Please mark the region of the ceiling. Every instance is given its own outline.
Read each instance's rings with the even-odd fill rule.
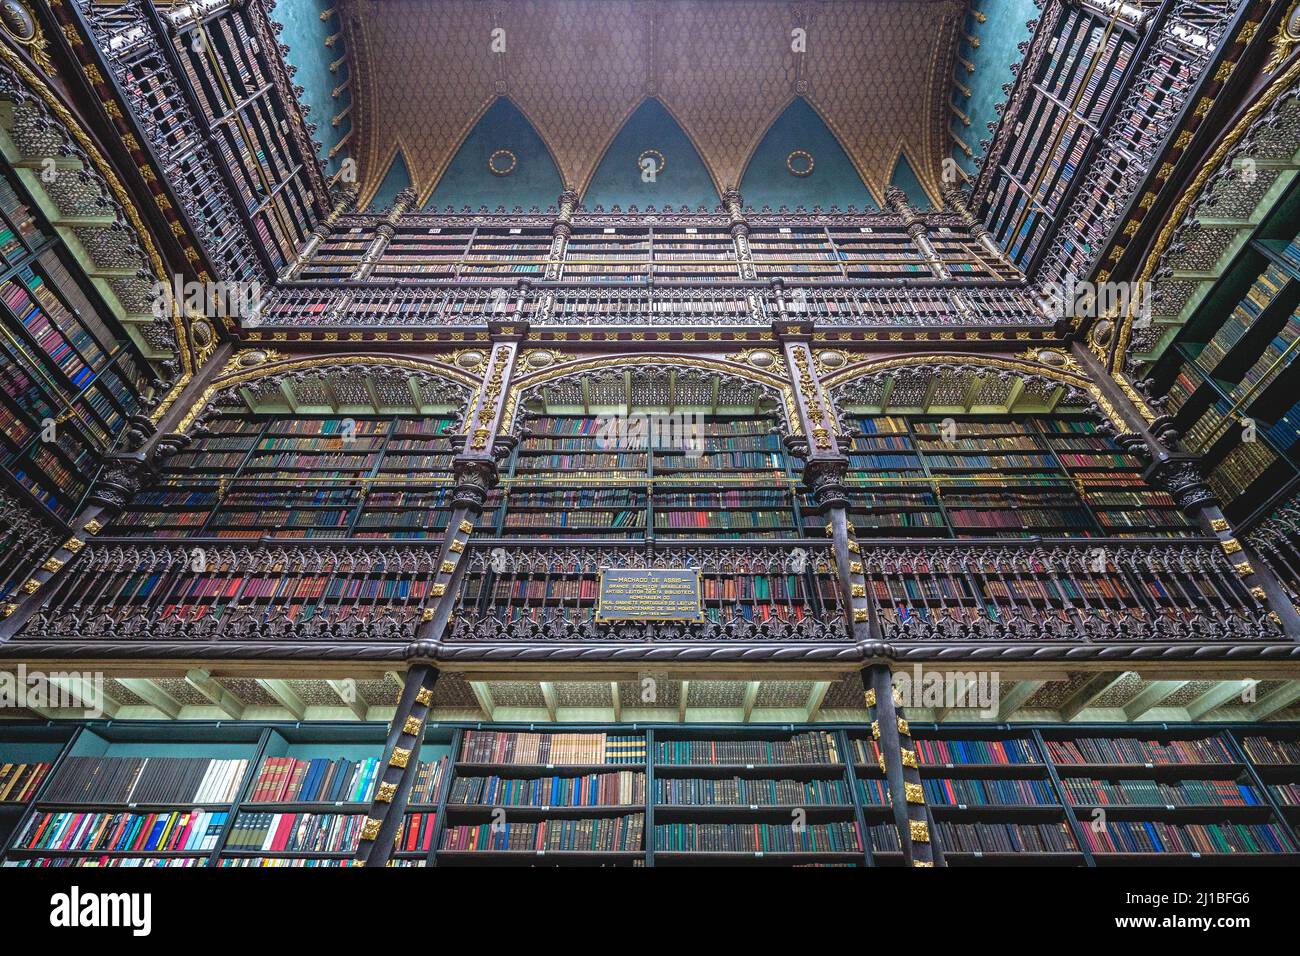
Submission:
[[[356,164],[362,203],[375,207],[409,184],[422,205],[551,205],[556,182],[576,187],[588,205],[713,205],[726,186],[741,186],[748,204],[877,207],[892,182],[923,206],[937,203],[943,159],[953,153],[954,68],[967,88],[987,75],[993,96],[1009,75],[1008,63],[969,73],[957,58],[977,21],[963,0],[338,0],[324,22],[316,14],[295,18],[282,35],[320,127],[334,148],[346,130],[353,132],[345,145]],[[664,154],[663,175],[654,188],[645,188],[635,157],[648,148]],[[488,174],[486,155],[507,148],[519,159],[508,177]],[[814,171],[806,177],[792,175],[784,160],[797,148],[814,156]],[[351,89],[333,99],[323,95],[347,76]],[[315,76],[340,55],[348,62],[327,76]],[[352,106],[336,127],[331,117]],[[973,147],[984,132],[966,136]]]

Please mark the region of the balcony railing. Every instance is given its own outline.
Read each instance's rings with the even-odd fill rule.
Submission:
[[[990,641],[1162,642],[1167,641],[1237,642],[1282,638],[1282,626],[1270,617],[1267,605],[1243,585],[1220,547],[1208,541],[1039,539],[1025,543],[942,541],[882,546],[863,540],[862,555],[868,593],[886,640],[961,642]]]
[[[532,283],[520,288],[512,282],[465,284],[385,282],[293,282],[281,284],[266,299],[252,325],[262,328],[344,328],[479,327],[495,321],[526,320],[537,326],[765,326],[775,320],[809,318],[824,326],[911,328],[1051,328],[1052,322],[1029,289],[1004,285],[970,284],[944,280],[914,280],[905,286],[899,282],[786,283],[780,298],[768,282],[714,284]]]
[[[448,642],[530,643],[671,642],[834,643],[850,640],[843,600],[829,541],[792,539],[779,542],[723,542],[679,543],[651,550],[639,543],[555,544],[498,540],[478,543],[469,550],[466,581],[458,596]],[[687,568],[699,570],[703,620],[696,622],[597,622],[596,609],[600,570],[610,568]]]
[[[684,540],[653,546],[641,541],[496,539],[471,541],[442,644],[454,656],[509,655],[531,647],[578,653],[585,648],[679,648],[724,646],[774,656],[854,655],[857,647],[828,539]],[[933,541],[863,540],[859,550],[872,617],[882,639],[902,648],[920,644],[966,645],[1217,644],[1287,640],[1265,603],[1242,584],[1220,547],[1208,540],[1128,539],[937,540]],[[411,643],[437,603],[430,586],[439,572],[439,541],[290,540],[195,539],[160,546],[112,538],[89,543],[71,566],[38,595],[39,606],[17,636],[21,642],[396,645]],[[697,569],[700,576],[702,617],[691,621],[597,621],[596,612],[600,571],[612,568]]]

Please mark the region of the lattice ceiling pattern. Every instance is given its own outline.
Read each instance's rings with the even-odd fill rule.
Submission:
[[[822,0],[816,3],[763,0],[705,3],[674,0],[352,0],[344,3],[357,98],[363,207],[379,186],[395,154],[402,151],[421,203],[430,195],[467,134],[497,96],[508,96],[531,122],[551,152],[566,183],[582,192],[621,125],[647,97],[658,97],[692,139],[718,189],[740,183],[748,159],[771,124],[796,96],[805,96],[838,137],[878,202],[904,149],[924,186],[935,198],[946,137],[948,82],[962,11],[961,0]]]

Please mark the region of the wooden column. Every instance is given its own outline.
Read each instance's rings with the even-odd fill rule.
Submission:
[[[1268,609],[1268,615],[1292,640],[1300,640],[1300,616],[1286,589],[1266,563],[1258,560],[1249,547],[1237,538],[1216,497],[1205,481],[1199,456],[1176,449],[1177,435],[1169,415],[1144,414],[1137,404],[1141,399],[1122,387],[1087,347],[1077,341],[1073,346],[1074,357],[1132,430],[1116,440],[1121,446],[1151,459],[1143,477],[1150,484],[1168,492],[1182,511],[1197,522],[1205,533],[1217,539],[1237,574],[1254,599]]]
[[[377,235],[363,256],[357,269],[350,278],[354,280],[362,280],[370,278],[377,263],[393,237],[401,217],[416,200],[416,194],[411,187],[398,192],[383,222],[376,229]]]
[[[743,199],[741,193],[735,187],[730,187],[722,193],[723,204],[729,218],[729,226],[735,247],[741,280],[758,280],[749,240],[749,228],[743,213]]]
[[[892,186],[886,189],[885,198],[887,207],[902,218],[906,230],[935,278],[944,279],[952,279],[951,272],[938,255],[936,250],[928,236],[925,222],[912,208],[905,194],[901,189]]]
[[[416,663],[408,670],[402,693],[390,727],[385,748],[383,770],[376,785],[369,812],[363,826],[354,859],[368,867],[384,867],[390,859],[403,821],[411,787],[418,771],[420,750],[428,717],[433,701],[433,690],[439,672],[428,663]]]
[[[946,184],[940,188],[947,207],[959,215],[969,230],[971,235],[989,255],[1003,262],[1008,262],[1005,253],[992,238],[984,224],[975,219],[968,208],[962,191],[954,184]]]
[[[498,435],[517,361],[519,346],[526,339],[528,328],[525,323],[509,323],[489,328],[494,343],[488,359],[484,382],[467,418],[465,444],[453,461],[453,470],[456,478],[447,533],[441,549],[438,574],[430,586],[430,598],[426,603],[416,638],[410,649],[411,655],[432,660],[449,620],[465,571],[466,549],[488,495],[498,482],[498,460],[508,454],[515,441],[512,436]]]
[[[865,701],[871,720],[872,735],[880,751],[880,765],[886,776],[893,816],[900,835],[905,865],[917,867],[935,866],[937,856],[930,830],[931,823],[908,723],[894,694],[891,668],[885,663],[876,663],[863,670]]]
[[[852,523],[848,519],[848,501],[844,481],[848,468],[848,460],[839,447],[835,432],[836,424],[832,407],[819,382],[810,345],[812,324],[782,320],[773,324],[774,335],[781,344],[790,378],[797,424],[804,436],[794,438],[792,450],[805,459],[803,483],[826,516],[825,534],[831,541],[850,631],[862,646],[881,640],[880,626],[872,602],[868,600],[865,571]],[[773,283],[778,310],[784,315],[784,293],[779,279]]]
[[[291,264],[286,269],[281,276],[282,280],[291,280],[297,277],[303,268],[313,257],[324,239],[328,238],[338,218],[355,207],[357,196],[356,188],[350,186],[340,191],[338,200],[330,213],[313,227],[310,237]]]

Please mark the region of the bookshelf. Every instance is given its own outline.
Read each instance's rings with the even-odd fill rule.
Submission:
[[[729,865],[890,866],[903,862],[875,744],[866,725],[500,724],[434,722],[428,726],[394,866],[602,865],[621,866]],[[915,724],[911,727],[936,850],[947,865],[1075,866],[1296,863],[1300,730],[1294,725]],[[361,767],[382,755],[386,725],[373,723],[51,722],[0,722],[0,758],[52,763],[32,801],[0,804],[5,866],[52,865],[282,867],[350,866],[350,851],[318,846],[347,845],[367,805],[351,773],[329,777],[329,766]],[[51,814],[181,814],[226,813],[226,825],[212,828],[213,846],[196,849],[117,850],[32,847],[27,836]],[[164,781],[159,802],[126,801],[120,794],[130,775],[115,776],[118,800],[59,800],[59,780],[76,781],[77,760],[153,765],[152,781]],[[243,768],[212,803],[196,802],[194,788],[179,792],[176,781],[203,778],[175,768],[209,760],[233,761]],[[293,833],[313,848],[295,848],[282,829],[275,849],[245,848],[293,815]],[[1162,834],[1166,849],[1123,847],[1132,834]],[[1185,849],[1178,840],[1201,841],[1201,849]],[[284,775],[287,760],[303,768]]]
[[[990,155],[986,162],[995,165],[985,220],[993,237],[1015,263],[1028,263],[1042,250],[1043,244],[1063,222],[1072,182],[1081,172],[1087,154],[1116,99],[1138,45],[1138,37],[1130,29],[1109,16],[1082,6],[1063,7],[1048,53],[1042,57],[1034,74],[1020,78],[1030,86],[1017,115],[1005,115],[1002,120],[1012,132],[1000,155]]]
[[[111,533],[124,536],[237,538],[420,539],[442,535],[449,517],[451,460],[461,439],[448,432],[454,422],[446,417],[360,416],[317,417],[229,416],[215,420],[208,433],[168,460],[161,480],[129,505],[112,525]],[[482,520],[490,524],[496,517],[488,508]]]
[[[1064,416],[966,416],[943,419],[932,416],[861,416],[853,419],[854,433],[848,446],[851,517],[860,537],[1088,537],[1177,536],[1190,533],[1192,527],[1167,494],[1148,485],[1142,478],[1142,460],[1120,448],[1089,419]]]
[[[277,270],[291,261],[315,224],[316,197],[312,191],[307,167],[316,157],[302,155],[290,135],[291,109],[282,102],[273,78],[272,57],[278,54],[262,48],[250,19],[256,13],[233,8],[171,36],[175,56],[206,129],[213,159],[222,167],[251,232]]]
[[[110,323],[77,277],[79,268],[10,172],[0,176],[0,362],[0,460],[18,488],[38,509],[63,522],[72,518],[88,490],[105,451],[112,447],[137,407],[137,390],[147,368],[138,352]]]
[[[1184,446],[1202,456],[1210,486],[1222,500],[1230,520],[1245,522],[1268,506],[1300,470],[1300,408],[1293,398],[1300,370],[1294,362],[1300,344],[1300,239],[1266,239],[1258,236],[1250,242],[1209,293],[1154,370],[1157,381],[1166,384],[1166,409],[1183,435]]]
[[[664,438],[630,431],[622,437],[608,427],[610,419],[587,415],[531,414],[525,420],[523,438],[510,458],[500,535],[536,538],[598,538],[608,540],[677,540],[687,538],[775,538],[801,536],[803,523],[793,487],[800,462],[783,449],[775,432],[776,420],[767,415],[723,414],[701,416],[699,434]]]

